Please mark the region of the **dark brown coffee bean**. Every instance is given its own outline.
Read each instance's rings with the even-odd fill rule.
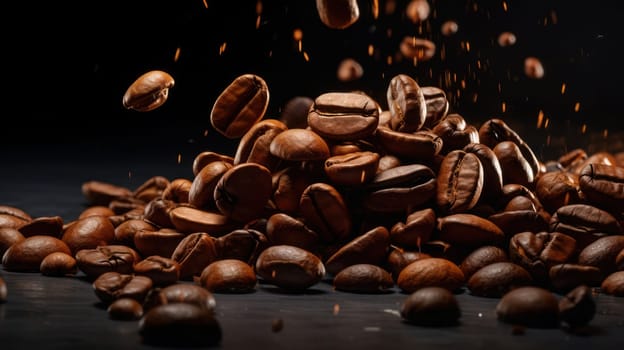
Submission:
[[[333,286],[335,290],[354,293],[368,293],[372,294],[389,292],[394,285],[394,282],[390,273],[378,265],[365,264],[354,264],[346,267],[336,274],[333,280]]]
[[[153,231],[157,230],[156,226],[144,220],[140,219],[131,219],[124,222],[115,227],[114,231],[115,237],[115,242],[132,247],[135,247],[134,239],[137,233],[142,230]]]
[[[297,247],[285,245],[276,245],[267,248],[260,254],[256,262],[255,269],[259,277],[274,285],[287,290],[301,290],[306,289],[321,281],[326,272],[325,267],[320,259],[315,255],[308,251]]]
[[[98,246],[112,244],[115,238],[115,229],[111,222],[107,217],[99,216],[92,216],[78,220],[64,231],[62,237],[62,241],[70,248],[72,256],[82,249],[92,249]]]
[[[556,232],[541,232],[537,233],[529,232],[522,232],[514,235],[510,240],[509,255],[511,261],[527,269],[538,284],[546,284],[548,280],[548,275],[549,271],[552,266],[569,262],[574,256],[576,248],[576,242],[572,237],[562,233]]]
[[[133,245],[139,254],[144,257],[156,255],[166,257],[170,257],[179,243],[186,235],[185,233],[181,233],[174,230],[167,230],[163,229],[159,230],[153,230],[141,229],[136,232],[133,239]]]
[[[177,283],[158,289],[159,297],[156,299],[162,304],[167,304],[182,303],[191,304],[214,313],[216,305],[216,301],[213,294],[205,288],[197,284],[189,283]]]
[[[484,174],[483,168],[479,159],[476,155],[459,150],[454,150],[447,154],[442,161],[437,177],[437,188],[436,203],[439,209],[444,213],[451,214],[465,212],[473,208],[481,198]]]
[[[388,108],[392,116],[390,120],[390,129],[402,132],[411,132],[418,131],[424,125],[427,114],[427,106],[423,92],[417,82],[411,76],[404,74],[398,74],[391,79],[386,93]]]
[[[324,25],[332,29],[345,29],[349,27],[359,19],[360,15],[360,11],[356,0],[340,0],[336,1],[324,0],[316,0],[316,8],[321,21]]]
[[[379,161],[379,154],[367,151],[363,151],[329,157],[324,163],[324,170],[326,175],[333,184],[340,186],[350,186],[355,187],[360,186],[371,181],[377,172]]]
[[[568,292],[581,285],[595,286],[599,286],[605,276],[598,267],[572,263],[556,264],[550,268],[549,272],[550,286],[552,290],[562,293]]]
[[[296,214],[299,210],[299,204],[302,194],[307,187],[313,183],[312,177],[308,171],[301,167],[297,166],[290,166],[273,173],[272,177],[273,191],[271,199],[274,206],[281,212],[288,214]]]
[[[177,262],[180,268],[180,279],[189,280],[195,276],[199,276],[205,267],[217,259],[217,254],[214,241],[216,239],[204,232],[196,232],[188,235],[181,240],[171,256],[171,259]]]
[[[591,287],[584,285],[580,285],[570,291],[559,300],[559,311],[561,321],[573,328],[587,325],[594,318],[596,311],[596,304]]]
[[[498,200],[501,194],[503,185],[502,171],[499,160],[493,150],[487,146],[481,143],[468,143],[463,149],[463,151],[473,154],[479,159],[483,168],[483,188],[481,196],[483,199],[492,201],[494,200]]]
[[[131,298],[127,298],[123,297],[114,301],[108,306],[107,311],[110,319],[117,320],[139,320],[143,315],[143,308],[141,304],[136,300]]]
[[[376,212],[397,212],[402,213],[415,211],[434,197],[436,192],[436,180],[435,173],[429,167],[419,164],[410,164],[392,168],[377,174],[373,179],[366,187],[367,192],[362,204],[367,209]]]
[[[134,272],[134,265],[142,259],[135,250],[127,246],[121,245],[102,245],[91,249],[82,249],[75,253],[78,268],[88,277],[95,278],[103,273],[111,271],[118,272],[124,274],[130,274]]]
[[[479,136],[478,131],[473,125],[468,125],[463,117],[459,114],[455,113],[451,113],[441,120],[433,127],[432,132],[439,136],[442,140],[443,147],[439,153],[446,154],[454,150],[460,150],[469,144],[475,143],[479,143]]]
[[[451,244],[470,247],[477,247],[487,245],[501,245],[504,239],[504,232],[490,220],[472,214],[462,213],[444,216],[437,219],[437,224],[438,238]]]
[[[312,130],[304,129],[289,129],[278,134],[273,140],[270,145],[270,153],[278,158],[289,161],[311,161],[324,160],[330,156],[329,147],[324,139]]]
[[[542,288],[534,286],[525,286],[513,289],[507,293],[501,298],[496,307],[496,313],[499,320],[505,323],[533,328],[556,328],[559,324],[559,311],[558,300],[552,292]]]
[[[175,178],[169,183],[162,193],[162,198],[165,200],[170,200],[176,203],[189,203],[189,196],[190,188],[192,184],[191,180],[184,178]]]
[[[435,43],[430,40],[416,37],[411,35],[404,37],[400,44],[399,49],[402,55],[406,58],[414,61],[415,62],[423,62],[428,61],[432,59],[436,52],[436,47]]]
[[[445,91],[435,86],[421,86],[421,90],[425,99],[426,113],[425,121],[422,127],[431,129],[442,119],[446,116],[450,106]]]
[[[214,161],[204,166],[193,179],[189,193],[189,204],[199,209],[207,209],[216,208],[214,200],[214,190],[220,178],[233,166],[231,163],[223,161]]]
[[[212,108],[210,116],[211,124],[219,133],[228,138],[233,139],[242,137],[252,126],[263,118],[269,103],[269,89],[264,79],[258,75],[252,74],[243,74],[234,79],[221,93],[217,98]]]
[[[312,98],[305,96],[295,96],[286,102],[281,110],[280,116],[279,120],[285,124],[290,129],[294,129],[296,128],[303,129],[307,128],[307,119],[309,111],[314,102]]]
[[[9,227],[0,227],[0,258],[10,246],[16,243],[23,241],[25,238],[17,228]]]
[[[335,276],[343,269],[351,265],[358,264],[366,264],[381,265],[387,254],[390,243],[390,238],[388,230],[382,226],[378,226],[346,243],[337,251],[333,254],[324,262],[327,272]]]
[[[4,268],[9,271],[26,272],[40,272],[40,266],[45,257],[54,252],[62,252],[69,255],[73,255],[68,245],[59,239],[51,236],[38,235],[29,237],[10,246],[5,252],[2,258],[2,264]]]
[[[260,217],[272,193],[272,179],[270,170],[262,165],[254,163],[243,163],[234,166],[226,171],[219,180],[214,190],[214,200],[220,212],[232,220],[244,223]]]
[[[329,243],[346,239],[351,233],[352,224],[349,211],[341,193],[335,188],[328,184],[319,182],[309,185],[302,194],[299,206],[301,214],[309,226],[318,234],[321,241]]]
[[[393,155],[387,154],[380,157],[378,167],[376,173],[379,173],[389,169],[392,168],[402,165],[401,160],[397,157]]]
[[[624,270],[624,249],[622,249],[616,257],[615,261],[616,267],[617,271]]]
[[[169,73],[159,70],[153,70],[145,73],[138,77],[127,89],[123,96],[122,104],[124,108],[135,110],[141,112],[146,112],[151,111],[163,105],[168,100],[169,89],[173,88],[175,84],[175,80]]]
[[[400,316],[406,321],[413,324],[423,326],[449,326],[456,325],[461,315],[461,310],[458,302],[453,293],[445,288],[433,286],[427,286],[414,291],[404,300],[400,307]]]
[[[59,238],[61,237],[64,223],[62,217],[58,216],[48,216],[44,217],[38,217],[34,218],[30,221],[19,227],[19,231],[26,237],[37,235],[47,235]]]
[[[92,286],[97,297],[105,304],[109,304],[118,299],[125,298],[130,298],[142,303],[153,285],[152,281],[148,277],[129,274],[122,274],[118,272],[110,271],[100,275],[93,281]]]
[[[575,148],[560,156],[557,161],[563,169],[568,169],[576,165],[585,161],[588,157],[588,155],[584,149],[580,148]]]
[[[579,187],[582,192],[585,199],[590,203],[598,207],[615,210],[621,210],[624,206],[624,167],[619,167],[611,165],[597,164],[587,164],[581,171],[579,177]]]
[[[512,211],[504,211],[487,216],[487,219],[493,223],[504,232],[506,238],[512,237],[514,234],[528,231],[531,232],[537,232],[548,231],[549,225],[549,219],[540,213],[533,210],[514,210]]]
[[[8,289],[6,283],[2,277],[0,275],[0,304],[7,302],[8,298]]]
[[[222,338],[222,332],[221,327],[214,314],[210,311],[191,304],[181,303],[161,305],[152,308],[146,312],[139,322],[139,333],[144,344],[162,346],[183,347],[214,346],[220,343]]]
[[[509,141],[504,141],[497,144],[493,149],[494,152],[499,160],[501,167],[503,178],[503,184],[518,184],[527,187],[532,187],[535,178],[535,174],[531,168],[529,162],[525,159],[516,143]]]
[[[251,265],[255,264],[255,262],[258,256],[270,243],[265,234],[255,229],[249,228],[244,228],[242,229],[237,229],[215,239],[215,248],[218,256],[218,260],[225,259],[236,259],[244,261]]]
[[[111,200],[108,206],[115,214],[109,217],[112,222],[115,217],[122,217],[123,219],[127,219],[131,216],[135,216],[135,212],[143,216],[144,208],[146,204],[144,201],[131,197],[124,197],[120,198]],[[115,222],[113,226],[117,226]]]
[[[548,212],[553,213],[558,209],[563,206],[571,204],[576,204],[580,202],[578,191],[579,187],[578,181],[578,177],[567,171],[556,171],[543,174],[537,179],[535,187],[536,191],[535,192],[540,201]]]
[[[499,262],[505,262],[509,261],[507,253],[502,247],[487,245],[475,249],[466,256],[462,261],[459,266],[467,280],[469,280],[473,274],[484,266]]]
[[[603,236],[622,233],[622,228],[616,218],[608,212],[588,204],[570,204],[559,208],[552,216],[549,225],[549,231],[565,233],[575,239],[577,243],[576,249],[580,252],[585,247]]]
[[[612,166],[617,163],[615,156],[611,153],[605,151],[593,153],[588,157],[581,162],[575,162],[573,166],[570,166],[569,171],[578,176],[580,176],[582,170],[586,168],[590,164],[596,164],[601,165]]]
[[[223,259],[212,262],[204,268],[199,277],[199,284],[210,292],[217,293],[247,293],[251,292],[255,289],[257,282],[256,274],[253,267],[243,261],[236,259]]]
[[[161,199],[163,191],[170,185],[170,181],[166,177],[157,175],[147,179],[134,190],[133,193],[134,198],[141,200],[145,202],[149,202],[157,199]]]
[[[158,227],[163,227],[170,228],[174,226],[171,220],[170,215],[170,211],[177,207],[179,205],[174,202],[170,200],[166,200],[161,198],[155,198],[147,203],[144,208],[142,219]]]
[[[440,153],[443,145],[442,140],[439,136],[430,131],[422,130],[411,133],[396,131],[384,126],[379,126],[376,131],[375,135],[377,140],[381,146],[387,153],[416,162],[425,163],[432,163],[436,155]]]
[[[235,224],[231,219],[221,213],[211,211],[207,211],[191,207],[181,206],[169,211],[169,215],[174,228],[180,232],[188,234],[198,232],[203,232],[211,235],[217,237],[231,231]]]
[[[179,280],[180,274],[180,266],[176,260],[162,256],[155,255],[153,256],[149,256],[137,262],[134,266],[134,272],[136,275],[145,276],[151,279],[155,286],[167,286],[175,283]]]
[[[401,247],[409,249],[414,248],[420,248],[421,244],[428,241],[432,235],[437,222],[435,211],[431,208],[425,208],[414,212],[407,216],[406,223],[398,222],[391,228],[390,235],[391,243]]]
[[[511,290],[523,286],[533,285],[533,279],[528,271],[519,265],[508,261],[492,263],[484,266],[472,274],[472,276],[467,281],[467,287],[472,295],[483,297],[499,298]]]
[[[624,271],[618,271],[612,273],[605,278],[602,282],[601,287],[601,292],[611,295],[620,297],[624,296]]]
[[[610,235],[598,239],[588,245],[583,249],[580,252],[577,259],[579,264],[598,267],[603,274],[605,276],[617,270],[616,261],[617,256],[624,248],[624,235]]]
[[[371,135],[377,128],[380,110],[378,103],[366,94],[354,92],[330,92],[319,95],[314,101],[314,103],[309,112],[307,122],[310,129],[325,139],[334,140],[354,140],[363,139]]]
[[[300,220],[283,213],[277,213],[270,216],[267,222],[266,229],[267,239],[274,245],[290,245],[299,247],[311,251],[315,250],[319,240],[318,234],[307,226],[304,222]]]
[[[78,268],[76,259],[72,256],[63,252],[55,252],[46,256],[41,262],[40,267],[40,271],[43,275],[48,276],[63,276],[74,275],[78,273]]]
[[[270,153],[270,145],[274,138],[280,133],[288,129],[285,124],[275,119],[264,119],[255,124],[244,134],[239,143],[234,156],[233,165],[245,163],[256,163],[266,167],[272,171],[277,169],[281,159]]]
[[[234,161],[234,158],[228,155],[215,152],[211,151],[205,151],[198,153],[195,157],[193,161],[192,168],[193,176],[197,176],[197,175],[203,168],[205,166],[215,161],[222,161],[228,163],[232,165]]]
[[[463,286],[465,279],[463,273],[456,264],[449,260],[441,258],[433,258],[416,260],[405,267],[400,273],[397,280],[397,285],[403,292],[412,293],[418,289],[425,287],[433,286],[442,287],[454,292]]]
[[[410,250],[405,250],[401,248],[394,246],[390,246],[390,252],[387,257],[384,265],[388,271],[390,271],[392,275],[393,281],[397,281],[399,274],[404,267],[417,260],[431,258],[430,255],[422,252]]]

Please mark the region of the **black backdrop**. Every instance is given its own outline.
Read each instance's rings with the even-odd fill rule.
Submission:
[[[328,29],[321,23],[313,0],[262,0],[261,12],[256,1],[173,0],[163,1],[137,1],[23,2],[18,9],[3,10],[5,43],[5,92],[1,142],[6,144],[95,142],[101,144],[112,143],[155,142],[176,145],[189,142],[204,148],[237,142],[220,137],[210,126],[209,113],[216,97],[238,74],[254,73],[266,78],[271,93],[267,117],[277,117],[286,100],[299,95],[313,97],[331,90],[362,90],[372,95],[384,108],[387,83],[397,73],[412,75],[422,85],[442,86],[452,98],[452,109],[476,125],[492,117],[502,117],[533,145],[537,153],[545,157],[575,147],[615,151],[623,150],[620,114],[622,72],[619,55],[620,28],[618,2],[603,0],[587,2],[557,0],[489,1],[465,0],[429,0],[433,13],[420,27],[405,16],[406,0],[397,0],[394,13],[386,11],[387,0],[379,0],[379,17],[374,19],[371,0],[359,0],[360,20],[345,30]],[[142,113],[124,109],[121,102],[125,89],[140,75],[154,68],[168,71],[177,80],[166,104],[153,112]],[[397,55],[399,42],[405,36],[425,37],[435,42],[439,50],[431,61],[415,64]],[[336,80],[337,64],[345,57],[356,58],[364,67],[364,76],[355,82],[345,83]],[[526,56],[540,57],[546,70],[544,78],[536,81],[523,75],[522,64]],[[517,45],[501,49],[495,39],[504,29],[517,34]],[[460,30],[452,37],[441,36],[440,27],[445,20],[456,20]],[[548,121],[547,127],[535,128],[540,110]],[[292,33],[297,28],[303,32],[300,52]],[[439,54],[444,46],[445,60]],[[369,44],[375,48],[369,55]]]

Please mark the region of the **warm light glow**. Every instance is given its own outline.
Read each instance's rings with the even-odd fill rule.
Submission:
[[[392,56],[387,56],[387,57],[386,61],[388,65],[392,65],[393,59],[392,61]]]
[[[606,139],[608,138],[608,129],[604,129],[603,132],[603,138]]]
[[[580,108],[580,102],[576,102],[574,106],[574,110],[575,112],[579,112]]]
[[[259,29],[261,22],[261,17],[259,14],[256,19],[256,26],[255,24],[256,29]]]
[[[303,37],[303,33],[301,29],[297,28],[293,30],[293,39],[296,41],[301,41]]]
[[[208,131],[206,128],[203,133],[203,136],[206,137],[208,136]]]
[[[204,7],[207,9],[208,9],[208,4],[207,0],[203,0]]]
[[[263,9],[263,5],[261,0],[258,0],[256,4],[256,13],[258,16],[262,13]]]
[[[587,125],[585,124],[583,124],[581,128],[581,133],[584,134],[586,133],[587,129]]]
[[[180,153],[178,153],[177,159],[177,163],[180,164],[181,162],[181,157],[182,157]]]
[[[338,304],[334,304],[333,309],[333,315],[337,315],[339,313],[340,309],[340,305]]]
[[[562,95],[565,94],[566,87],[566,83],[562,83],[561,89],[561,93]]]
[[[508,6],[506,2],[504,0],[502,3],[503,10],[506,12],[508,11]]]
[[[300,39],[298,42],[298,51],[301,52],[302,52],[302,42]]]
[[[181,50],[181,48],[179,47],[177,47],[174,55],[174,62],[178,62]]]
[[[305,52],[303,52],[303,55],[306,62],[309,62],[310,59],[307,53]]]
[[[220,45],[219,50],[219,55],[221,56],[224,52],[226,50],[227,44],[228,43],[224,42]]]
[[[377,19],[379,15],[379,5],[378,0],[373,0],[371,3],[371,8],[374,20],[375,19]]]
[[[504,102],[502,102],[501,109],[501,110],[504,114],[506,111],[506,103]]]
[[[373,44],[369,44],[368,49],[368,54],[369,56],[373,56],[374,52],[374,48]]]
[[[547,129],[549,125],[549,118],[546,118],[544,125],[544,128]]]
[[[538,129],[541,128],[544,118],[544,113],[541,109],[538,114],[537,123],[537,127]]]

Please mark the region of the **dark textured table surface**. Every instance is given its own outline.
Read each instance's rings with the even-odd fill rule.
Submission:
[[[400,305],[407,296],[396,288],[385,294],[375,295],[346,293],[333,290],[329,281],[323,281],[301,294],[285,294],[261,282],[251,294],[216,294],[216,313],[223,335],[219,349],[345,349],[459,349],[622,349],[624,345],[624,299],[596,293],[597,311],[589,326],[580,333],[571,333],[563,328],[549,329],[526,329],[520,334],[514,334],[512,327],[496,320],[495,309],[498,300],[473,296],[464,291],[456,295],[462,312],[459,324],[451,327],[429,328],[404,323],[399,316]],[[170,178],[191,176],[191,164],[198,145],[156,148],[146,144],[139,147],[73,145],[14,145],[1,149],[2,167],[0,174],[0,204],[20,207],[34,217],[60,215],[67,221],[75,219],[86,206],[79,187],[86,180],[102,180],[134,188],[151,176],[162,175]],[[66,349],[70,348],[135,349],[153,348],[142,343],[138,330],[138,321],[122,321],[109,319],[106,310],[99,302],[90,283],[79,275],[72,277],[47,277],[37,273],[19,273],[0,270],[8,289],[8,301],[0,305],[0,349]],[[276,332],[272,327],[279,319],[284,327]]]

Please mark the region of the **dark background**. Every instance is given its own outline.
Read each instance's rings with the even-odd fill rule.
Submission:
[[[372,0],[359,0],[360,20],[345,30],[330,29],[321,24],[314,1],[263,0],[257,28],[257,1],[171,1],[137,1],[23,2],[18,9],[3,10],[5,46],[5,91],[1,142],[6,145],[75,143],[100,145],[150,143],[203,150],[218,147],[232,149],[238,140],[227,140],[211,128],[209,116],[216,97],[238,75],[255,72],[268,82],[271,100],[265,117],[278,117],[283,105],[294,96],[314,97],[330,90],[363,90],[386,108],[385,93],[390,78],[399,73],[409,74],[421,84],[443,87],[452,102],[451,109],[476,126],[492,117],[503,118],[526,139],[543,159],[579,146],[591,151],[623,151],[620,115],[622,70],[618,53],[621,36],[618,1],[581,2],[560,0],[478,1],[429,0],[433,13],[420,27],[405,16],[406,0],[397,0],[394,13],[385,11],[387,0],[379,0],[379,18],[372,17]],[[160,109],[144,113],[124,109],[121,100],[126,89],[138,76],[154,68],[167,71],[176,79],[167,102]],[[417,64],[401,58],[397,48],[404,35],[431,39],[439,47],[433,60]],[[337,64],[345,57],[356,58],[364,68],[364,76],[356,82],[344,83],[336,79]],[[528,79],[523,73],[523,59],[532,55],[542,60],[545,70],[544,79]],[[517,35],[516,46],[500,48],[495,41],[500,31],[511,31]],[[445,20],[456,20],[460,30],[452,37],[441,36],[440,27]],[[295,28],[303,30],[302,53],[292,35]],[[538,112],[542,111],[549,124],[537,129]],[[374,55],[369,56],[368,45],[374,45]],[[573,109],[577,102],[581,103],[578,113]],[[444,46],[445,60],[439,54]],[[173,59],[179,47],[179,59]],[[220,55],[221,44],[227,44]]]

